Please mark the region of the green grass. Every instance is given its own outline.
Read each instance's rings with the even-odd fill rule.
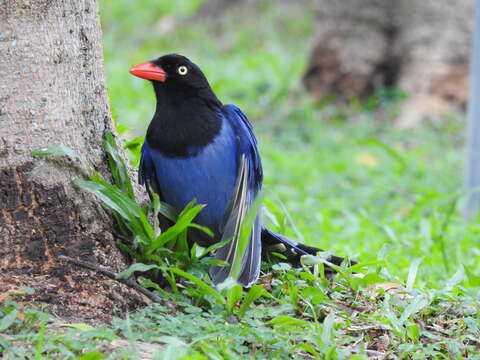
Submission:
[[[478,221],[465,225],[460,216],[457,203],[451,216],[452,203],[462,199],[463,119],[452,115],[409,131],[393,128],[392,116],[402,96],[397,93],[382,92],[365,103],[354,102],[341,108],[328,104],[320,106],[311,103],[300,82],[307,59],[314,28],[312,1],[302,1],[297,5],[275,5],[270,1],[262,1],[251,7],[234,8],[219,18],[197,17],[191,15],[199,5],[198,1],[181,2],[182,6],[165,7],[158,2],[149,1],[137,11],[121,1],[114,3],[105,0],[102,4],[105,38],[105,59],[111,102],[118,123],[132,129],[124,134],[128,137],[143,136],[154,109],[154,99],[150,84],[126,73],[130,65],[170,52],[182,53],[194,59],[204,70],[220,99],[240,106],[255,125],[263,161],[267,196],[290,219],[285,231],[288,235],[302,238],[308,243],[365,261],[374,260],[383,248],[391,274],[404,279],[411,260],[424,256],[418,280],[432,286],[440,286],[462,265],[468,266],[472,272],[480,272],[480,265],[472,254],[480,254],[480,241],[475,241]],[[371,110],[382,109],[386,116],[374,119]],[[162,33],[162,22],[171,23],[172,31]],[[145,20],[146,8],[158,10],[149,12]]]
[[[301,1],[288,5],[270,1],[255,2],[254,6],[228,9],[221,16],[201,17],[195,15],[202,1],[165,2],[149,0],[138,4],[124,0],[105,0],[101,2],[107,78],[111,103],[117,123],[127,140],[143,135],[154,110],[154,98],[149,84],[127,74],[130,66],[170,52],[178,52],[190,57],[202,67],[222,102],[239,105],[254,124],[259,141],[265,176],[266,221],[274,228],[291,237],[359,261],[364,265],[351,269],[340,269],[341,274],[332,281],[325,280],[321,259],[305,259],[315,267],[303,266],[296,269],[281,263],[263,269],[267,275],[259,282],[263,287],[243,296],[236,287],[218,292],[210,287],[207,278],[201,275],[198,259],[189,252],[170,260],[174,263],[169,282],[173,292],[161,291],[170,306],[155,305],[98,328],[60,326],[55,318],[41,311],[23,308],[11,301],[4,305],[0,322],[0,345],[8,358],[52,357],[94,359],[107,358],[140,358],[140,351],[146,349],[158,359],[314,358],[331,359],[363,359],[374,355],[408,359],[480,359],[480,309],[478,304],[480,280],[480,227],[478,218],[466,223],[459,214],[465,195],[462,190],[463,136],[465,120],[453,113],[410,130],[400,130],[393,127],[393,117],[404,95],[399,91],[382,91],[367,101],[337,106],[331,103],[313,104],[302,88],[300,78],[305,67],[314,29],[314,1]],[[353,277],[352,270],[364,274],[364,278]]]

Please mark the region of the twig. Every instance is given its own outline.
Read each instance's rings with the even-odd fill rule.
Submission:
[[[163,303],[164,301],[162,298],[152,292],[141,286],[135,281],[131,279],[127,279],[123,278],[122,279],[116,278],[117,274],[108,270],[91,263],[61,255],[57,258],[72,263],[80,267],[92,270],[102,274],[111,279],[115,280],[136,290],[144,295],[154,302]]]
[[[133,238],[130,238],[121,234],[116,232],[114,235],[115,237],[128,244],[133,242]]]

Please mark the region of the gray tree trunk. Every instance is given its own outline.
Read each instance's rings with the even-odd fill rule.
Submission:
[[[316,38],[304,79],[304,83],[309,91],[317,98],[332,93],[344,100],[354,96],[362,98],[373,94],[375,89],[387,86],[397,87],[405,91],[408,97],[401,107],[398,122],[402,126],[411,126],[431,114],[436,114],[451,110],[453,106],[464,108],[468,97],[468,67],[473,21],[473,0],[397,0],[393,1],[377,0],[317,0]]]
[[[122,285],[58,260],[60,254],[97,263],[114,271],[124,269],[127,263],[116,247],[112,232],[112,221],[92,197],[73,186],[72,179],[83,175],[81,164],[65,160],[32,158],[30,151],[52,145],[65,145],[72,148],[94,166],[96,170],[108,177],[106,158],[100,144],[106,131],[112,131],[112,123],[107,99],[102,62],[101,37],[97,5],[94,0],[0,0],[0,293],[4,298],[7,293],[23,285],[34,288],[36,292],[30,300],[50,303],[52,312],[65,317],[72,316],[85,319],[107,320],[112,314],[132,308],[141,299]]]

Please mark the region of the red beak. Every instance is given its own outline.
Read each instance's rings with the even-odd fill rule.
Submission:
[[[137,65],[130,68],[129,72],[133,75],[143,79],[151,80],[155,80],[165,82],[166,78],[166,74],[164,70],[151,62],[148,62]]]

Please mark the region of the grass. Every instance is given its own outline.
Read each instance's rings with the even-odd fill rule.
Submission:
[[[290,223],[283,229],[289,235],[302,238],[309,243],[365,261],[371,261],[384,248],[392,275],[404,278],[412,260],[424,256],[420,272],[419,281],[428,281],[430,286],[447,279],[463,264],[475,273],[480,271],[480,266],[471,253],[479,255],[480,243],[475,241],[477,222],[465,224],[457,211],[462,201],[462,176],[464,119],[455,115],[449,115],[414,129],[401,131],[393,127],[392,118],[403,95],[398,92],[382,91],[365,103],[354,101],[340,108],[330,104],[316,105],[311,103],[301,86],[300,80],[305,67],[313,31],[313,3],[305,0],[296,5],[277,5],[265,0],[251,7],[229,10],[219,18],[196,17],[192,15],[199,5],[198,1],[186,2],[168,9],[159,5],[156,17],[150,13],[150,21],[140,21],[144,9],[127,16],[132,10],[120,1],[114,5],[106,0],[103,4],[106,66],[112,106],[118,123],[131,129],[123,133],[130,138],[143,135],[154,110],[154,98],[149,83],[128,75],[127,70],[130,65],[170,52],[181,52],[196,60],[207,75],[220,99],[240,106],[255,125],[265,170],[265,187],[268,199],[288,217]],[[376,119],[370,110],[378,110],[385,115]],[[165,21],[172,24],[163,32]],[[111,18],[126,19],[120,23]]]
[[[395,129],[392,121],[404,95],[399,90],[383,90],[367,101],[353,101],[343,106],[312,103],[300,83],[314,29],[313,1],[301,1],[291,5],[266,0],[227,10],[217,17],[196,16],[202,1],[163,2],[147,0],[140,6],[125,0],[104,0],[101,4],[107,77],[111,103],[119,129],[128,140],[143,135],[154,108],[153,94],[147,83],[127,75],[128,67],[169,52],[180,52],[192,58],[202,67],[221,100],[241,106],[255,126],[264,165],[266,218],[272,228],[302,241],[360,261],[355,269],[340,269],[340,274],[331,282],[324,277],[322,260],[313,256],[297,269],[283,263],[264,266],[265,274],[258,287],[245,294],[234,287],[218,291],[209,285],[196,250],[170,260],[169,292],[159,288],[167,304],[154,305],[106,325],[93,328],[84,324],[65,325],[40,309],[23,308],[12,299],[4,304],[0,321],[0,344],[5,358],[70,358],[93,359],[141,358],[141,350],[157,359],[286,359],[291,358],[362,359],[370,357],[413,359],[447,359],[480,358],[480,309],[478,304],[480,279],[480,228],[478,218],[466,223],[459,214],[465,195],[462,191],[463,135],[465,125],[463,117],[451,113],[410,130]],[[145,236],[158,237],[153,223]],[[165,264],[157,262],[158,271],[167,271]],[[352,271],[365,275],[362,279],[353,275]],[[173,241],[181,241],[182,230]],[[168,253],[160,246],[160,254]]]

